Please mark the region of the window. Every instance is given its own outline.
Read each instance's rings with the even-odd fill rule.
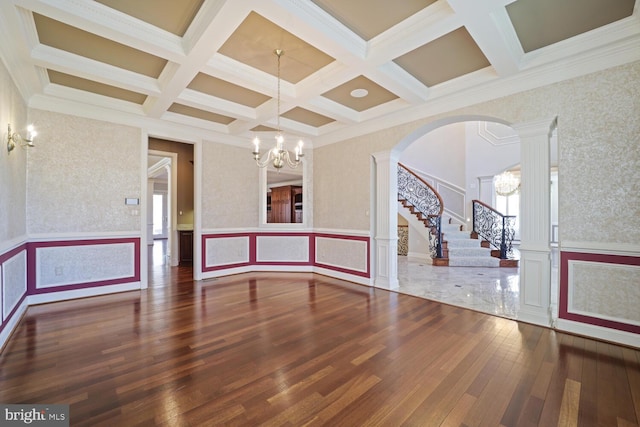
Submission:
[[[515,226],[515,240],[520,240],[519,227],[520,194],[518,190],[508,196],[502,196],[496,193],[496,198],[495,209],[504,215],[512,216],[516,216],[515,223],[514,228]]]

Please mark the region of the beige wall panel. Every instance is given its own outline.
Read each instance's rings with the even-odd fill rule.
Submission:
[[[0,177],[0,242],[5,242],[26,235],[26,220],[25,216],[26,196],[26,160],[28,154],[26,149],[16,148],[9,154],[6,148],[7,126],[10,122],[13,132],[19,132],[24,135],[24,130],[28,124],[27,108],[3,63],[0,62]],[[0,253],[3,249],[0,245]]]
[[[29,234],[48,233],[127,232],[140,230],[140,205],[125,205],[125,198],[141,198],[141,175],[142,171],[141,146],[141,129],[41,110],[31,110],[32,119],[38,130],[38,146],[30,151],[28,161],[27,225]]]
[[[256,227],[258,223],[258,213],[259,169],[253,160],[250,147],[238,147],[205,141],[202,150],[202,226],[204,230],[222,228],[237,228]]]
[[[568,270],[569,277],[568,284],[569,295],[567,308],[569,312],[637,325],[640,325],[640,288],[637,281],[640,276],[640,266],[612,264],[598,262],[576,261],[569,261]]]
[[[205,267],[212,267],[240,263],[245,263],[249,262],[249,238],[246,236],[241,236],[237,237],[209,238],[205,241],[206,248],[206,254]]]
[[[322,264],[363,272],[367,272],[368,264],[368,250],[367,242],[360,240],[355,240],[327,237],[316,237],[316,262]]]

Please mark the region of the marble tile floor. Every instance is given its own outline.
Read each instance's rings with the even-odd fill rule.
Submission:
[[[433,266],[427,261],[417,259],[404,256],[398,256],[398,273],[399,287],[398,292],[490,314],[513,319],[517,318],[519,307],[519,268],[463,267],[439,267]]]
[[[464,267],[438,267],[431,265],[429,261],[403,256],[398,256],[398,268],[399,292],[506,318],[517,319],[519,308],[520,272],[518,268]],[[558,286],[558,248],[554,246],[551,250],[551,293],[557,292]],[[519,253],[516,249],[515,257],[519,259]]]

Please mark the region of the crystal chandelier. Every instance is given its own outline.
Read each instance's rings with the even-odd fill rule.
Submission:
[[[494,179],[494,185],[496,193],[501,196],[509,196],[516,193],[520,188],[520,179],[512,174],[510,171],[506,171],[498,175]]]
[[[263,168],[271,164],[275,169],[280,170],[286,164],[291,168],[296,168],[301,162],[304,155],[302,152],[303,141],[299,140],[295,150],[294,159],[284,145],[284,136],[280,126],[280,108],[281,104],[280,91],[281,78],[280,77],[280,59],[284,55],[284,51],[277,48],[274,52],[277,57],[277,130],[275,138],[275,146],[265,153],[263,160],[260,151],[260,139],[256,136],[253,140],[254,147],[253,154],[255,160],[258,167]]]

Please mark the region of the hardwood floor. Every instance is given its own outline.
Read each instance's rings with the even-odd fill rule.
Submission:
[[[156,265],[151,276],[156,284],[147,290],[30,307],[0,356],[0,403],[70,403],[71,426],[193,425],[286,426],[318,425],[358,426],[638,426],[640,418],[640,351],[558,332],[431,301],[306,273],[246,274],[199,282],[190,280],[190,270]]]

